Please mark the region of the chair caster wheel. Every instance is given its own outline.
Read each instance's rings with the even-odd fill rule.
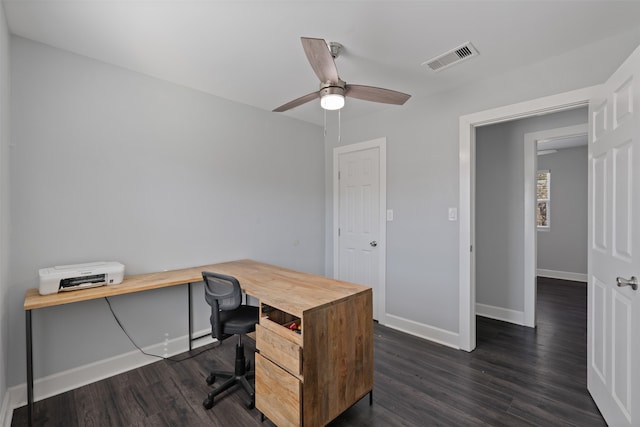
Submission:
[[[215,381],[215,375],[211,374],[206,378],[206,382],[208,385],[212,385]]]
[[[203,405],[207,410],[212,408],[214,406],[214,402],[213,399],[209,398],[207,398],[203,401]]]
[[[255,404],[254,399],[251,399],[251,400],[245,403],[245,406],[250,410],[254,408],[255,406]]]

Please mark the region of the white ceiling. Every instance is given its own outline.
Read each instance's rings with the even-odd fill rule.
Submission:
[[[347,83],[379,86],[421,97],[486,78],[558,55],[605,38],[612,37],[640,26],[640,2],[588,1],[373,1],[242,0],[224,1],[45,0],[3,0],[10,31],[17,35],[269,111],[286,102],[316,90],[319,82],[306,60],[299,36],[317,37],[344,44],[344,52],[336,61],[340,75]],[[459,45],[470,40],[481,54],[436,74],[420,64]],[[348,118],[387,108],[404,108],[349,99],[343,113]],[[322,123],[323,113],[317,102],[311,102],[284,114],[314,123]]]

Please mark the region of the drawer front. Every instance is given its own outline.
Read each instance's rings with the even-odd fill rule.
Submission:
[[[295,343],[258,324],[256,326],[256,347],[262,355],[283,368],[296,375],[302,375],[302,359],[303,355],[302,348]]]
[[[260,353],[255,353],[255,405],[257,409],[279,427],[300,426],[302,413],[301,406],[301,384],[298,379],[264,357]]]
[[[260,319],[259,325],[267,329],[287,340],[297,344],[301,347],[303,347],[303,342],[302,335],[290,330],[289,328],[283,325],[273,321],[266,317]]]

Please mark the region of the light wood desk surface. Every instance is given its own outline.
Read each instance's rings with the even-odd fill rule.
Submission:
[[[182,269],[128,276],[119,285],[110,285],[46,295],[40,295],[37,288],[27,289],[23,310],[31,310],[113,296],[126,294],[202,281],[202,271],[211,271],[236,277],[246,293],[259,299],[264,303],[277,306],[290,313],[300,317],[303,312],[321,307],[371,289],[367,287],[307,273],[300,272],[250,260],[239,260]]]

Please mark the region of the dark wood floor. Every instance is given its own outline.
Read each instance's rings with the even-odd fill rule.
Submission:
[[[334,421],[330,426],[542,426],[601,426],[605,424],[586,389],[586,287],[581,284],[550,279],[538,279],[538,326],[535,330],[481,317],[477,318],[477,349],[471,353],[452,349],[380,326],[375,325],[375,382],[373,406],[364,398]],[[203,409],[202,402],[209,388],[205,383],[206,371],[216,365],[231,369],[234,353],[234,339],[229,339],[221,345],[194,358],[179,362],[162,361],[35,403],[35,426],[242,426],[261,425],[259,411],[244,408],[241,392],[223,395],[209,412]],[[26,408],[14,410],[12,426],[26,426]],[[245,339],[248,354],[254,350],[254,342]],[[267,420],[263,426],[273,426]]]

